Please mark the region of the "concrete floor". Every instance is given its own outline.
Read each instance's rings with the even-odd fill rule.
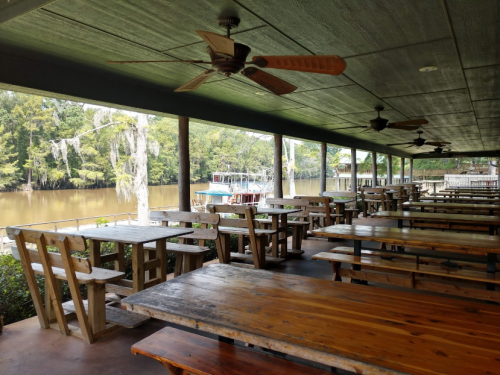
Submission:
[[[58,331],[41,329],[37,317],[29,319],[6,326],[3,333],[0,337],[0,375],[7,375],[48,374],[52,375],[127,374],[167,374],[166,369],[155,361],[143,356],[133,356],[130,352],[131,345],[166,326],[165,322],[153,320],[135,329],[120,329],[106,336],[92,345],[88,345],[78,338],[62,336]],[[325,239],[309,239],[302,242],[305,253],[299,257],[290,259],[278,265],[272,267],[270,271],[289,273],[323,279],[332,279],[332,269],[328,262],[310,260],[313,255],[322,251],[327,251],[336,246],[348,246],[353,244],[349,241],[342,240],[334,242],[329,242]],[[395,222],[387,220],[362,218],[355,220],[354,224],[362,224],[386,226],[395,226]],[[316,363],[315,367],[326,368]],[[205,334],[209,337],[216,337]]]

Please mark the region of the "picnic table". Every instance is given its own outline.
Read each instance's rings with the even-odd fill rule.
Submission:
[[[500,204],[500,199],[496,198],[488,198],[466,197],[445,197],[433,196],[427,197],[422,198],[422,201],[449,202],[461,203],[482,204]]]
[[[251,270],[224,264],[215,264],[192,272],[133,295],[122,300],[122,306],[129,310],[186,327],[223,336],[361,374],[413,374],[417,375],[462,374],[493,374],[498,368],[500,349],[498,334],[500,330],[500,306],[377,288],[259,270]]]
[[[431,196],[457,197],[481,198],[500,198],[500,193],[498,192],[480,192],[482,193],[474,192],[459,192],[445,191],[441,191],[437,193],[432,193]]]
[[[128,285],[129,293],[135,293],[155,284],[165,280],[166,264],[166,239],[192,233],[192,229],[184,228],[158,227],[129,225],[131,226],[112,226],[81,230],[71,234],[82,236],[89,240],[90,246],[90,259],[92,266],[98,267],[103,263],[111,261],[115,261],[115,269],[119,271],[125,271],[124,256],[124,246],[128,244],[132,246],[132,261],[133,281],[123,280],[123,283]],[[101,255],[101,242],[114,242],[116,253]],[[160,258],[149,259],[149,253],[144,251],[144,243],[156,242],[156,247],[155,256]],[[147,283],[145,283],[145,271],[149,272]],[[155,272],[159,269],[158,276]],[[122,292],[128,288],[125,286]],[[146,256],[146,268],[145,265],[145,254]]]
[[[417,229],[380,227],[376,226],[352,225],[337,225],[315,230],[314,233],[319,236],[348,239],[353,240],[354,244],[354,256],[361,256],[361,249],[362,241],[367,241],[392,244],[405,247],[405,246],[425,249],[459,253],[464,254],[487,255],[487,272],[493,274],[496,272],[496,264],[497,254],[500,254],[500,236],[492,236],[484,234],[468,233],[456,233],[433,231],[427,231],[424,236],[422,231]]]
[[[287,215],[303,211],[300,209],[290,209],[257,207],[257,214],[266,214],[271,217],[272,221],[272,229],[276,231],[276,234],[272,235],[272,245],[271,249],[273,257],[281,257],[285,258],[288,252],[287,247]]]
[[[371,218],[392,219],[397,220],[398,224],[398,228],[403,228],[403,220],[415,221],[420,222],[424,222],[428,224],[423,226],[432,227],[437,227],[440,229],[462,229],[475,228],[471,226],[488,227],[489,235],[494,235],[500,223],[500,216],[472,215],[467,215],[443,213],[413,212],[407,211],[382,211],[372,214]],[[453,224],[458,224],[458,227],[457,227]],[[417,226],[412,224],[411,226]]]
[[[446,210],[459,210],[459,212],[464,210],[470,212],[472,211],[480,213],[481,212],[486,212],[490,215],[500,211],[500,205],[488,204],[479,204],[457,203],[452,202],[448,203],[430,202],[404,202],[403,205],[403,210],[407,210],[412,207],[420,208],[421,212],[425,212],[425,209],[431,209],[443,211]]]

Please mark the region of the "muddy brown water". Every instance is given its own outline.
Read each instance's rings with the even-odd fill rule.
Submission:
[[[102,189],[80,189],[22,192],[8,192],[0,193],[0,227],[15,225],[90,217],[132,212],[136,211],[135,200],[128,202],[122,201],[118,203],[115,188],[104,188]],[[178,205],[178,185],[167,185],[163,186],[149,186],[149,203],[150,207]],[[296,195],[319,195],[319,179],[295,180]],[[208,189],[209,183],[191,184],[191,197],[196,198],[195,191]],[[283,181],[283,188],[285,197],[289,194],[289,186],[288,181]],[[334,179],[327,179],[327,190],[333,190]],[[54,224],[35,227],[38,229],[54,229]],[[96,219],[79,222],[83,224],[94,223]],[[73,226],[77,223],[64,223],[59,226]],[[127,216],[122,216],[117,219],[125,220]],[[111,222],[114,218],[108,218]]]

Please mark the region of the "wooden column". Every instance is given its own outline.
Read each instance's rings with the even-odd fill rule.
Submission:
[[[190,168],[189,145],[189,118],[185,117],[179,117],[179,176],[178,180],[179,192],[179,211],[184,211],[191,212],[190,197]]]
[[[500,158],[498,158],[497,161],[497,188],[500,188]]]
[[[393,183],[392,163],[392,155],[387,155],[387,185],[389,185]]]
[[[377,185],[377,154],[376,152],[372,152],[372,187],[376,187]]]
[[[274,198],[283,198],[282,175],[282,135],[275,134],[274,137]]]
[[[401,163],[400,180],[400,184],[403,184],[404,182],[404,176],[405,162],[405,158],[401,158]]]
[[[413,182],[413,159],[409,159],[409,181],[410,183]]]
[[[353,192],[357,192],[357,171],[356,154],[356,150],[355,148],[351,148],[351,191]]]
[[[321,154],[320,159],[321,157],[320,164],[320,191],[319,193],[321,197],[324,191],[326,191],[326,160],[327,148],[327,144],[323,142],[322,144],[321,142]]]

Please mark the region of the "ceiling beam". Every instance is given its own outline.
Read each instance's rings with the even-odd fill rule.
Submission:
[[[493,150],[489,151],[485,151],[465,152],[455,152],[436,154],[417,154],[413,155],[413,159],[418,159],[441,158],[463,158],[468,157],[466,158],[485,157],[500,157],[500,150]]]
[[[405,157],[412,157],[408,153],[368,141],[333,132],[306,124],[281,118],[271,114],[250,110],[194,95],[185,95],[174,93],[171,89],[151,84],[146,87],[145,83],[111,73],[104,75],[102,71],[98,71],[86,66],[76,65],[69,66],[69,62],[63,66],[48,62],[31,52],[27,58],[1,52],[5,47],[0,45],[0,89],[11,90],[84,102],[170,117],[174,115],[188,117],[199,120],[269,133],[281,134],[285,136],[319,142],[324,142],[349,148],[354,148]],[[16,51],[12,49],[8,52]]]
[[[3,6],[0,11],[0,24],[2,24],[29,13],[49,4],[57,0],[18,0]]]

